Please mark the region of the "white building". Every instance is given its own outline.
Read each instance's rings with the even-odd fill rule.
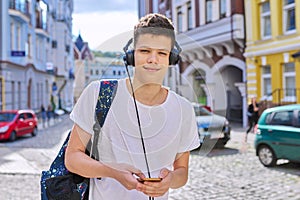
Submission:
[[[245,47],[245,39],[244,6],[243,0],[144,0],[139,1],[139,12],[141,16],[147,13],[155,12],[164,14],[172,20],[177,33],[177,41],[182,49],[182,62],[170,71],[166,81],[170,87],[190,100],[199,102],[210,106],[215,112],[225,116],[231,121],[242,122],[245,127],[247,124],[247,119],[246,112],[247,108],[246,85],[246,66],[243,54]]]
[[[0,69],[1,89],[0,98],[1,102],[0,107],[1,110],[31,108],[29,109],[39,110],[41,105],[47,106],[53,102],[56,108],[68,106],[72,103],[72,74],[73,63],[72,38],[72,22],[73,0],[8,0],[6,1],[0,1],[0,25],[1,29],[0,36]],[[54,98],[54,102],[50,100]]]

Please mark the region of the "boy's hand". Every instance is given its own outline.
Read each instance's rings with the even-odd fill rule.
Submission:
[[[138,183],[136,177],[144,178],[145,177],[143,173],[138,169],[130,165],[126,164],[109,164],[110,167],[114,170],[115,170],[114,176],[113,178],[120,182],[126,189],[131,190],[136,188]]]
[[[156,197],[164,195],[169,190],[172,178],[172,173],[170,170],[163,168],[165,169],[162,169],[160,174],[160,178],[162,178],[162,181],[158,182],[150,182],[146,181],[142,183],[138,183],[136,188],[137,190],[142,192],[147,195],[152,197]]]

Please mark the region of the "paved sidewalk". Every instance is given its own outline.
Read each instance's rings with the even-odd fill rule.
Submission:
[[[62,144],[55,144],[52,149],[46,148],[36,148],[32,143],[35,141],[24,138],[14,142],[0,142],[0,174],[40,174],[42,170],[48,169],[49,165],[49,159],[51,162],[56,155],[61,145]],[[45,134],[49,129],[54,128],[58,124],[65,120],[70,115],[63,115],[56,120],[51,120],[45,127],[40,121],[38,127],[38,135],[34,137],[36,137],[45,140]],[[60,135],[66,135],[67,133],[65,132]],[[39,160],[39,163],[35,162]],[[27,137],[32,137],[31,135]],[[25,142],[27,144],[24,146]],[[51,138],[48,139],[51,140]]]

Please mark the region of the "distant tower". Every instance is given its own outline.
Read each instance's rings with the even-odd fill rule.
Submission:
[[[87,78],[88,72],[88,67],[93,60],[94,58],[93,54],[90,49],[87,42],[84,42],[82,38],[80,32],[74,44],[74,53],[75,67],[74,72],[75,76],[74,85],[74,103],[76,102],[87,83],[88,77]]]

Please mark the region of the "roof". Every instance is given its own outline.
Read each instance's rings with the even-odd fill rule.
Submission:
[[[85,44],[85,43],[82,38],[80,34],[79,34],[75,42],[75,45],[79,51],[81,51]]]

